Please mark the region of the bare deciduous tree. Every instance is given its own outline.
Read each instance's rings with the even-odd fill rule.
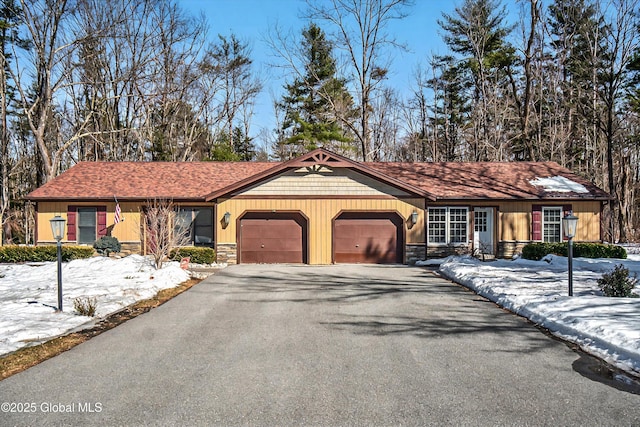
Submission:
[[[189,238],[190,224],[184,224],[182,219],[178,214],[177,207],[172,200],[162,199],[153,199],[147,200],[144,212],[144,227],[141,231],[141,241],[145,242],[145,252],[153,257],[154,265],[156,269],[160,269],[169,256],[172,250],[181,246],[186,246],[189,242]]]
[[[406,16],[404,8],[412,3],[408,0],[333,0],[322,2],[307,0],[310,18],[325,22],[331,26],[335,46],[343,51],[350,71],[350,75],[355,83],[354,98],[358,103],[359,116],[356,123],[349,117],[342,118],[360,143],[361,154],[364,161],[370,161],[374,153],[371,136],[371,113],[373,106],[374,92],[378,89],[388,73],[390,60],[388,46],[402,50],[403,46],[385,32],[385,28],[391,20],[400,19]]]

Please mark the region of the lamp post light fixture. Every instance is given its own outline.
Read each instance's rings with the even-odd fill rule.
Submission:
[[[412,226],[416,224],[417,224],[418,220],[418,213],[417,211],[413,211],[411,215],[411,220]]]
[[[58,297],[58,311],[63,311],[62,298],[62,284],[61,261],[61,241],[63,237],[65,224],[66,220],[59,215],[56,215],[54,218],[50,219],[50,222],[53,236],[57,243],[57,275]]]
[[[231,213],[229,212],[225,212],[221,220],[221,223],[223,228],[227,228],[230,223],[231,217]]]
[[[566,216],[562,218],[562,227],[565,235],[568,239],[568,295],[573,297],[573,239],[576,234],[577,225],[578,221],[578,217],[574,216],[572,210]]]

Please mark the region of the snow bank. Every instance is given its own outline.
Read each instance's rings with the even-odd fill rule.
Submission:
[[[35,342],[40,342],[65,333],[93,319],[75,314],[73,303],[74,299],[80,297],[95,297],[98,301],[96,317],[103,317],[137,301],[153,297],[159,290],[176,286],[189,279],[189,274],[179,267],[179,262],[168,262],[161,270],[155,270],[147,258],[137,255],[133,255],[120,259],[101,257],[71,261],[62,265],[63,313],[57,312],[57,266],[56,262],[0,265],[0,356]]]
[[[602,296],[596,281],[603,273],[611,271],[618,264],[623,264],[632,273],[640,273],[640,255],[631,255],[628,260],[574,258],[574,297],[567,297],[567,258],[549,255],[539,261],[519,259],[513,261],[501,260],[485,263],[471,257],[448,257],[440,266],[439,270],[443,276],[472,289],[481,295],[551,331],[556,336],[579,345],[583,350],[599,357],[611,364],[625,370],[640,373],[640,298],[610,298]],[[640,293],[640,289],[636,288],[636,293]]]

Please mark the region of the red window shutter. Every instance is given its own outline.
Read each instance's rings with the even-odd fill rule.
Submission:
[[[534,241],[542,241],[542,205],[532,205],[532,228],[531,239]]]
[[[96,210],[97,210],[97,237],[99,238],[107,235],[106,216],[106,206],[98,206]]]
[[[67,241],[77,241],[76,234],[76,226],[77,206],[68,206],[67,217]]]

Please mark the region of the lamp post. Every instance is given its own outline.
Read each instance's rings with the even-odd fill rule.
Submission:
[[[59,215],[57,215],[53,218],[50,221],[52,232],[54,238],[57,242],[57,275],[58,297],[58,311],[63,311],[62,300],[62,284],[61,261],[61,241],[64,233],[65,221],[66,220]]]
[[[574,216],[572,210],[566,216],[562,218],[562,225],[564,234],[568,239],[568,295],[573,297],[573,239],[575,236],[577,227],[578,217]]]

